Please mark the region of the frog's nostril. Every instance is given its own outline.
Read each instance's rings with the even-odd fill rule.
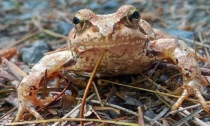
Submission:
[[[120,30],[121,29],[121,25],[119,24],[115,24],[114,26],[114,30]]]

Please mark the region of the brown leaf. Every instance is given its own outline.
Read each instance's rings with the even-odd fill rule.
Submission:
[[[5,50],[0,50],[0,60],[1,62],[1,57],[3,57],[7,59],[10,59],[11,58],[16,54],[17,50],[14,46],[13,48],[3,49]]]
[[[7,65],[10,71],[20,80],[23,78],[21,77],[25,77],[28,75],[17,66],[13,63],[9,61],[5,58],[2,58],[3,62]]]

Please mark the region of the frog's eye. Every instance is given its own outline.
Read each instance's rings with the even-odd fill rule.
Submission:
[[[80,13],[77,13],[74,17],[72,21],[76,30],[79,31],[83,30],[85,26],[85,21],[83,17]]]
[[[128,25],[136,27],[134,26],[138,26],[140,18],[141,18],[139,13],[137,9],[133,8],[131,8],[128,13],[127,15],[127,19],[126,17]]]

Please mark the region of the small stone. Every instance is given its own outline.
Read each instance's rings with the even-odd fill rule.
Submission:
[[[2,3],[1,2],[3,9],[4,10],[11,10],[15,8],[15,4],[10,1],[1,1]]]
[[[166,75],[164,74],[160,76],[160,79],[165,82],[166,81],[170,78]]]
[[[37,1],[25,0],[27,1],[23,2],[24,3],[23,6],[26,10],[26,8],[29,9],[36,9],[34,8],[38,9],[36,8],[42,9],[49,8],[49,3],[47,1],[35,0]]]
[[[73,26],[69,23],[67,22],[61,21],[57,23],[57,29],[58,33],[62,34],[63,35],[68,35]]]
[[[109,10],[113,11],[115,8],[119,8],[120,6],[120,4],[116,1],[109,1],[105,3],[102,5],[102,8],[106,9],[104,10]]]
[[[184,38],[193,40],[193,38],[194,32],[190,31],[180,30],[176,30],[172,29],[174,30],[164,30],[166,33],[174,36],[180,38]]]
[[[156,116],[156,115],[153,111],[152,109],[147,109],[149,110],[145,111],[144,115],[151,118],[155,118]]]
[[[44,55],[44,53],[48,52],[52,49],[43,41],[37,41],[37,42],[31,45],[32,46],[25,47],[21,49],[20,50],[20,60],[21,58],[23,62],[27,64],[36,64]]]
[[[136,106],[137,107],[138,106],[142,106],[142,102],[135,98],[131,97],[127,95],[125,95],[126,103],[124,104]]]
[[[100,8],[100,5],[99,4],[95,2],[90,2],[92,3],[88,4],[88,8],[91,10],[96,10]]]

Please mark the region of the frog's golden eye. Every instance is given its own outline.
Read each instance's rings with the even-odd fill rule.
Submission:
[[[72,21],[76,30],[79,31],[83,30],[85,26],[85,21],[83,16],[79,13],[77,13],[74,17]]]
[[[141,18],[139,13],[137,9],[133,8],[131,8],[128,13],[127,15],[127,19],[126,17],[128,25],[136,27],[137,26],[138,26],[140,18]]]

